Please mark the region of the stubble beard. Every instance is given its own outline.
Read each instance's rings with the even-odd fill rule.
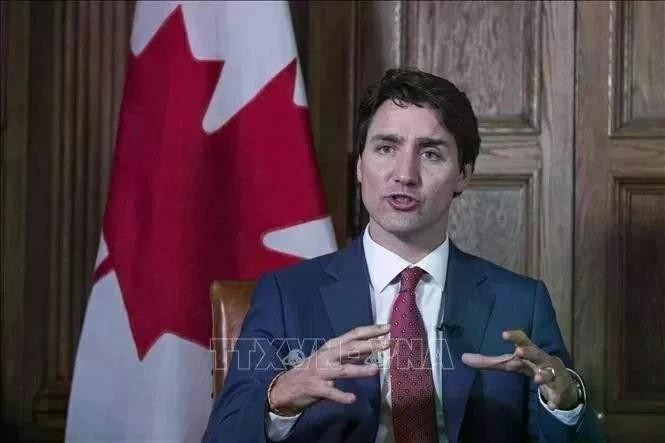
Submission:
[[[417,210],[415,213],[399,214],[383,214],[373,220],[384,233],[397,239],[402,242],[409,243],[423,243],[436,242],[445,237],[447,228],[449,211],[431,219],[424,219],[421,214]]]

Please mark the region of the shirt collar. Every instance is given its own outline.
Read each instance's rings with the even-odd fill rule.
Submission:
[[[363,237],[363,246],[371,284],[374,290],[378,293],[383,292],[388,285],[406,268],[412,266],[416,266],[422,268],[427,273],[434,283],[438,285],[443,292],[445,284],[449,251],[449,240],[447,235],[444,242],[415,264],[413,264],[375,242],[371,237],[369,233],[369,227],[366,227]]]

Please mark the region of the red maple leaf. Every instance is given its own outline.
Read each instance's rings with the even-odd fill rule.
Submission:
[[[254,280],[262,273],[296,262],[298,258],[278,253],[263,247],[262,236],[267,232],[324,217],[326,211],[310,136],[307,110],[294,104],[293,97],[297,66],[295,59],[271,80],[250,102],[216,132],[207,135],[202,128],[203,118],[221,74],[223,62],[195,60],[189,46],[181,10],[177,7],[138,57],[130,55],[104,227],[109,256],[97,271],[115,269],[140,360],[160,336],[169,332],[205,346],[209,343],[211,324],[208,289],[214,279]],[[235,87],[222,82],[221,87]]]

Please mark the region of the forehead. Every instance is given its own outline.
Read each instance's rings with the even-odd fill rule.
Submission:
[[[405,104],[405,106],[398,106],[390,100],[387,100],[380,105],[371,121],[368,131],[368,136],[376,134],[395,134],[407,137],[411,136],[418,137],[437,137],[445,139],[454,139],[452,135],[439,120],[438,112],[429,107],[425,106],[421,107],[411,104]]]

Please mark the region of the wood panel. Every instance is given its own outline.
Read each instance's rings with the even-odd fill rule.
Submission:
[[[479,120],[481,133],[537,133],[539,129],[539,107],[541,15],[541,6],[539,2],[479,2],[407,2],[406,47],[406,63],[447,78],[467,92]]]
[[[579,368],[587,376],[592,403],[603,418],[609,441],[659,441],[665,433],[664,383],[665,369],[663,332],[665,308],[665,250],[662,233],[665,229],[665,141],[662,136],[661,99],[665,84],[652,69],[663,56],[661,41],[665,18],[659,6],[646,2],[612,2],[579,2],[577,12],[578,33],[576,53],[578,67],[576,141],[575,307],[574,311],[575,351]]]
[[[665,2],[637,1],[639,2],[622,2],[622,9],[627,10],[627,14],[625,14],[624,23],[629,23],[631,32],[627,34],[628,46],[632,54],[631,58],[632,78],[630,83],[631,117],[637,119],[660,119],[662,129],[665,119],[665,90],[663,86],[665,79]],[[663,49],[659,52],[657,48]]]
[[[665,41],[665,2],[634,1],[618,3],[612,10],[612,22],[614,26],[613,41],[613,79],[611,133],[615,136],[640,137],[665,137],[665,91],[662,86],[665,82]]]
[[[665,178],[658,179],[642,179],[620,178],[615,180],[613,208],[612,212],[616,214],[613,232],[617,234],[616,241],[612,241],[612,271],[610,314],[608,318],[608,330],[617,332],[609,334],[608,359],[615,364],[608,367],[609,394],[608,410],[614,412],[665,412],[665,380],[662,376],[665,372],[665,273]]]
[[[625,414],[617,413],[612,415],[611,419],[607,423],[607,431],[610,443],[621,442],[632,443],[638,441],[641,443],[662,443],[665,438],[665,426],[663,426],[663,420],[662,415],[646,414]]]
[[[539,178],[537,174],[533,176],[503,176],[499,178],[492,177],[476,176],[470,186],[454,203],[455,209],[451,213],[449,224],[452,239],[462,238],[467,251],[487,259],[510,270],[524,274],[533,274],[538,267],[538,250],[533,244],[538,241],[535,235],[539,230]]]

